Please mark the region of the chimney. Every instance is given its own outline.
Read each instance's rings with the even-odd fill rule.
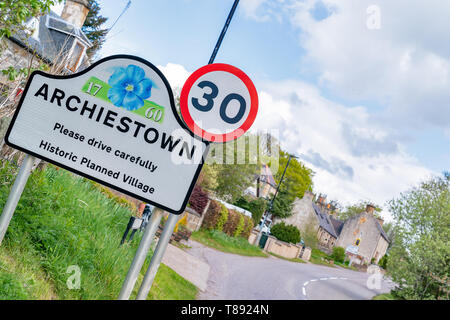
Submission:
[[[371,204],[367,204],[366,207],[366,212],[369,214],[373,215],[375,208],[375,206]]]
[[[61,17],[63,19],[79,28],[81,28],[83,25],[89,12],[89,7],[88,0],[66,0]]]

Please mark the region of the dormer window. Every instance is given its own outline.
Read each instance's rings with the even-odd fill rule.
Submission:
[[[67,65],[67,67],[70,71],[75,72],[76,72],[82,61],[86,50],[86,46],[76,39],[69,54],[69,61]]]

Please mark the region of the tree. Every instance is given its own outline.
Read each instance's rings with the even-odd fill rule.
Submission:
[[[23,24],[29,17],[37,17],[49,12],[51,6],[62,1],[63,0],[4,0],[0,2],[0,41],[4,36],[9,37],[16,31],[20,29],[24,30],[26,28]]]
[[[217,185],[214,190],[216,195],[221,198],[232,203],[236,201],[244,192],[246,189],[252,185],[261,165],[258,161],[254,162],[250,161],[249,150],[248,146],[250,142],[249,137],[245,135],[239,138],[239,143],[232,141],[222,144],[218,144],[213,146],[208,156],[207,162],[217,173],[216,181]]]
[[[301,162],[294,158],[291,158],[284,177],[282,183],[286,188],[287,197],[292,202],[297,198],[302,198],[305,191],[310,190],[311,192],[313,185],[312,179],[313,175],[313,171],[302,164]],[[280,150],[278,171],[275,175],[275,181],[279,183],[283,172],[287,164],[289,157],[289,153]]]
[[[387,263],[387,269],[394,282],[398,284],[398,289],[393,292],[398,296],[405,299],[436,299],[442,292],[443,287],[448,289],[448,281],[450,270],[450,244],[449,240],[450,232],[450,176],[444,174],[444,177],[434,177],[403,193],[396,199],[389,201],[389,207],[395,221],[395,240],[389,252],[389,259]]]
[[[287,187],[280,187],[280,189],[273,203],[273,206],[270,212],[273,216],[281,218],[285,218],[291,216],[292,214],[293,201],[289,192],[288,191]]]
[[[341,220],[345,220],[363,212],[366,210],[366,206],[370,204],[375,206],[375,211],[377,212],[381,212],[381,210],[380,206],[376,205],[373,204],[373,202],[365,200],[360,200],[358,203],[348,206],[343,210],[339,213],[339,217]],[[377,216],[377,214],[374,215]]]
[[[235,205],[251,212],[254,225],[257,225],[261,219],[262,216],[267,206],[267,200],[260,198],[250,200],[243,196],[242,196],[233,204]]]
[[[100,15],[100,6],[96,0],[88,0],[90,10],[82,27],[82,30],[86,35],[91,42],[92,42],[93,46],[87,50],[87,54],[90,59],[92,59],[96,53],[100,50],[102,46],[105,41],[105,37],[109,30],[101,28],[104,23],[109,19]]]

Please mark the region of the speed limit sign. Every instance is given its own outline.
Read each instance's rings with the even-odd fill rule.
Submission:
[[[226,64],[217,63],[204,66],[193,73],[187,80],[181,92],[180,99],[180,110],[183,118],[187,125],[193,133],[205,140],[213,142],[224,142],[236,139],[245,133],[251,126],[256,118],[258,107],[258,98],[256,89],[253,83],[245,73],[236,67]]]

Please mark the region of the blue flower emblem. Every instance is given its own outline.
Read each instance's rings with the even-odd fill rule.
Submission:
[[[144,100],[150,97],[153,83],[150,79],[145,77],[145,71],[141,68],[135,65],[129,65],[126,67],[120,67],[116,69],[107,82],[111,87],[108,91],[107,95],[109,100],[117,107],[122,107],[128,110],[136,110],[140,108],[144,105]]]

